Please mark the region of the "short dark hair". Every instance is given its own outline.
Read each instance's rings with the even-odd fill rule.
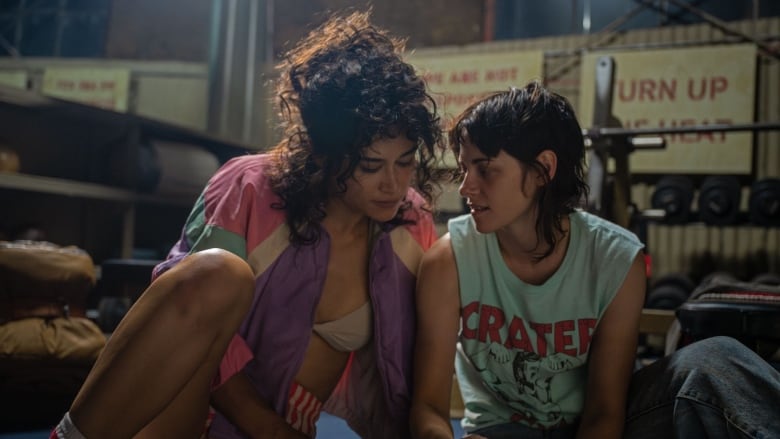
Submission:
[[[345,16],[334,16],[312,32],[287,53],[279,66],[280,76],[276,86],[284,139],[272,150],[273,165],[269,171],[271,186],[282,201],[273,207],[286,211],[291,241],[295,244],[313,243],[320,239],[317,225],[325,216],[323,205],[329,195],[327,182],[334,177],[340,189],[345,190],[345,181],[352,176],[364,149],[377,139],[405,136],[419,146],[417,156],[418,164],[413,185],[432,207],[433,199],[436,150],[441,147],[442,136],[434,100],[427,92],[425,82],[402,57],[404,41],[394,38],[370,23],[369,12],[358,12]],[[407,200],[392,222],[402,222],[403,213],[411,207]]]
[[[547,183],[539,192],[536,200],[539,213],[536,224],[537,235],[550,245],[549,250],[541,255],[540,259],[552,253],[556,243],[556,230],[562,232],[561,217],[571,212],[587,198],[588,188],[585,178],[585,148],[583,134],[573,109],[566,98],[545,88],[536,80],[521,88],[513,88],[492,94],[471,105],[456,118],[448,134],[451,147],[457,156],[464,142],[470,142],[488,157],[496,157],[502,149],[524,165],[535,169],[545,176]],[[557,172],[551,181],[544,167],[536,158],[543,150],[550,150],[557,155]]]

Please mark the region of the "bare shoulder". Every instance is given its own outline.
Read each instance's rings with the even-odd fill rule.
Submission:
[[[443,270],[445,271],[450,270],[456,274],[456,264],[454,255],[452,250],[450,236],[448,232],[434,242],[432,246],[426,251],[422,258],[421,265],[421,270],[427,270],[425,271],[436,270],[436,271]]]
[[[646,280],[644,256],[642,251],[635,258],[623,283],[602,318],[600,326],[612,329],[604,331],[616,337],[620,335],[630,338],[638,331],[638,322],[645,299]]]
[[[459,285],[457,269],[455,258],[451,246],[449,234],[445,234],[440,238],[426,251],[421,261],[418,276],[418,296],[433,296],[440,300],[445,298],[452,299],[457,302],[459,294]]]
[[[418,342],[438,346],[451,344],[453,348],[456,341],[460,302],[459,282],[455,260],[450,244],[449,234],[445,234],[435,242],[433,246],[426,252],[421,263],[416,291],[419,329]],[[452,361],[451,355],[448,361]]]

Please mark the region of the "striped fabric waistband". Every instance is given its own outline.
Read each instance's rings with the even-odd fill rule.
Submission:
[[[287,409],[286,420],[293,428],[310,437],[315,437],[316,429],[315,425],[320,415],[322,409],[323,403],[307,390],[296,382],[293,383],[290,389]]]

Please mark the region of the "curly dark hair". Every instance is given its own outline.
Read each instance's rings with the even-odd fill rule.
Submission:
[[[502,149],[518,160],[522,165],[534,168],[546,179],[546,183],[537,194],[536,200],[539,213],[535,226],[538,236],[551,247],[537,258],[542,259],[552,253],[557,242],[556,231],[563,233],[561,218],[581,205],[589,190],[585,178],[585,148],[583,134],[573,109],[567,99],[560,95],[547,90],[536,80],[520,89],[516,88],[492,94],[473,104],[456,118],[448,134],[450,146],[457,156],[463,143],[470,142],[488,157],[496,157]],[[551,181],[544,166],[536,158],[543,150],[551,150],[557,155],[557,170]]]
[[[427,92],[425,82],[401,56],[405,41],[388,36],[386,32],[372,25],[369,20],[370,12],[358,12],[345,16],[334,16],[312,32],[287,53],[278,67],[280,75],[277,85],[277,100],[279,105],[283,140],[271,151],[272,163],[268,172],[272,190],[282,199],[272,207],[285,211],[292,244],[314,244],[320,237],[319,224],[325,216],[324,203],[330,195],[328,182],[334,178],[340,191],[346,191],[345,182],[352,177],[364,149],[378,139],[405,136],[418,145],[416,173],[413,184],[432,209],[436,178],[435,162],[442,138],[434,100]],[[404,214],[412,205],[407,199],[391,223],[403,223]]]

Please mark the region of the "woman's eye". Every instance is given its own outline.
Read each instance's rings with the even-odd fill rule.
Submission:
[[[378,172],[381,168],[381,166],[366,164],[360,164],[360,167],[359,165],[361,171],[367,173],[374,173]]]
[[[414,165],[416,161],[415,159],[412,159],[410,160],[396,162],[399,166],[404,168],[413,166]]]

